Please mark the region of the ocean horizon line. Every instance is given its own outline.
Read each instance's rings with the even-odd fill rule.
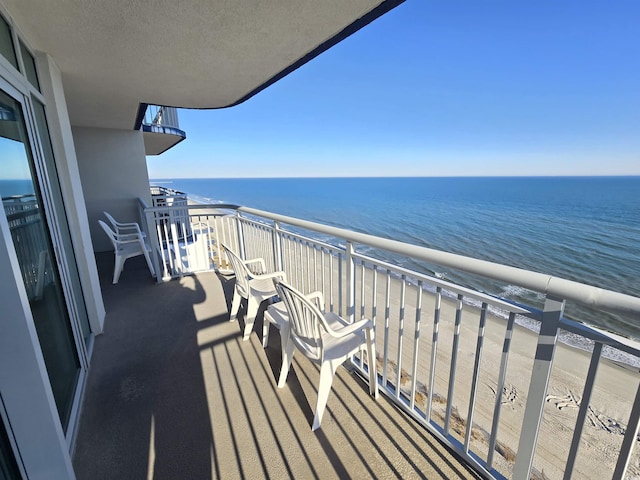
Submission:
[[[608,175],[578,175],[486,175],[436,176],[427,176],[419,175],[415,176],[399,175],[386,176],[382,175],[362,176],[271,176],[249,177],[149,177],[149,181],[180,180],[250,180],[283,179],[420,179],[424,178],[433,179],[534,179],[538,178],[545,179],[602,178],[640,178],[640,174]]]

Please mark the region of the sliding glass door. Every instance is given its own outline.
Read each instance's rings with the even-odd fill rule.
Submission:
[[[19,266],[53,394],[63,428],[67,430],[81,372],[81,364],[75,339],[58,266],[62,260],[57,257],[48,222],[49,217],[44,195],[46,185],[40,185],[40,179],[46,178],[42,165],[37,163],[28,133],[27,110],[21,99],[11,96],[0,88],[0,194],[11,234],[11,238]]]

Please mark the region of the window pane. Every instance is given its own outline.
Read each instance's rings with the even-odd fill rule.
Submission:
[[[45,163],[48,171],[54,205],[57,214],[62,241],[64,249],[67,254],[67,259],[70,278],[76,301],[76,308],[84,339],[86,344],[89,340],[91,334],[86,306],[80,281],[78,269],[75,257],[65,208],[63,203],[61,190],[49,134],[44,105],[36,99],[32,97],[33,104],[36,122],[42,145]]]
[[[80,363],[58,269],[58,260],[54,252],[35,165],[26,130],[22,107],[17,101],[0,91],[0,108],[8,112],[6,119],[0,122],[0,194],[11,233],[11,238],[19,264],[41,350],[62,425],[65,431],[68,425],[80,371]]]
[[[20,45],[21,53],[25,70],[25,74],[30,83],[39,90],[40,90],[35,61],[34,57],[30,53],[25,46],[21,40]]]
[[[2,16],[0,16],[0,54],[8,60],[16,69],[18,68],[17,61],[15,54],[13,42],[11,34],[11,30],[8,24]]]

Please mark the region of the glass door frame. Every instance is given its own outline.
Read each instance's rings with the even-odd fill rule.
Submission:
[[[52,263],[58,271],[64,299],[69,316],[75,346],[80,362],[80,369],[68,424],[65,433],[65,439],[70,449],[74,441],[82,396],[85,386],[89,363],[89,356],[78,317],[76,306],[77,301],[84,302],[84,298],[77,299],[74,294],[69,276],[67,253],[63,247],[58,219],[53,203],[52,192],[41,143],[41,138],[36,125],[35,114],[31,100],[32,96],[44,105],[46,110],[47,102],[43,95],[29,83],[27,79],[9,70],[0,61],[0,88],[21,105],[25,122],[26,132],[35,168],[35,173],[44,208],[43,212],[53,247],[55,258]],[[59,199],[63,204],[65,199]],[[3,210],[1,215],[5,215]]]

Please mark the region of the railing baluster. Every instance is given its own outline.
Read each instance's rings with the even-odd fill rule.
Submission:
[[[294,272],[292,267],[293,263],[291,257],[293,254],[293,240],[291,240],[291,236],[287,234],[287,267],[286,269],[289,281],[293,285]]]
[[[313,268],[314,286],[313,290],[316,291],[318,290],[318,266],[317,261],[318,249],[317,245],[314,245],[313,252]]]
[[[150,242],[151,251],[151,257],[155,272],[156,272],[156,279],[157,283],[163,282],[163,277],[168,275],[165,262],[163,249],[161,249],[159,240],[161,237],[159,234],[158,225],[156,221],[156,213],[148,211],[143,213],[146,219],[147,234]],[[161,270],[158,261],[158,252],[162,256],[163,269],[164,275],[160,274]],[[151,225],[153,225],[153,230],[157,231],[156,235],[151,234],[153,233]]]
[[[343,257],[342,252],[338,252],[338,315],[341,316],[343,315]]]
[[[293,258],[295,246],[295,243],[291,236],[287,236],[288,250],[288,261],[287,265],[289,274],[289,281],[293,284],[295,276]]]
[[[167,223],[163,223],[161,227],[164,238],[163,253],[165,249],[164,245],[166,245],[166,251],[167,257],[169,261],[169,266],[172,272],[175,272],[173,257],[171,254],[170,243],[168,231],[169,231]]]
[[[484,301],[481,308],[475,358],[472,377],[472,383],[470,395],[469,406],[467,417],[467,426],[465,436],[464,450],[468,453],[473,426],[473,417],[476,399],[479,373],[480,373],[480,364],[482,356],[486,321],[486,316],[488,305]]]
[[[592,353],[589,367],[581,400],[577,419],[565,469],[564,480],[570,480],[572,475],[577,455],[584,426],[586,420],[597,371],[603,347],[603,343],[596,342]]]
[[[320,251],[321,259],[321,290],[323,293],[325,300],[325,305],[323,305],[323,308],[326,308],[327,295],[326,294],[326,274],[325,267],[326,269],[325,260],[325,254],[324,247],[321,247]]]
[[[282,271],[283,267],[282,262],[281,239],[280,234],[280,224],[278,221],[274,221],[273,226],[272,236],[273,248],[273,254],[274,260],[275,270]]]
[[[307,291],[308,293],[312,292],[311,282],[312,282],[311,270],[310,257],[310,251],[309,242],[305,242],[306,257],[307,275],[306,274],[307,280]]]
[[[620,480],[624,478],[630,461],[634,446],[637,440],[640,421],[640,385],[637,391],[624,437],[615,469],[613,475],[613,480]]]
[[[356,281],[355,264],[353,256],[354,252],[353,242],[347,242],[346,247],[346,256],[345,260],[347,269],[346,292],[347,301],[346,312],[347,318],[350,323],[354,323],[355,319],[355,297]]]
[[[490,470],[493,468],[493,460],[497,439],[502,402],[502,396],[504,389],[508,360],[511,344],[516,313],[510,312],[505,334],[497,384],[496,389],[496,397],[493,417],[489,445],[487,461],[487,469]]]
[[[420,329],[421,321],[423,285],[423,281],[418,281],[417,287],[416,312],[414,338],[413,357],[411,393],[410,400],[410,408],[412,412],[415,407],[415,401],[417,382],[417,373],[419,353],[419,347]]]
[[[565,304],[564,300],[547,296],[544,307],[541,329],[538,337],[538,341],[521,432],[513,474],[514,478],[529,478],[537,443],[537,439],[543,414],[545,399],[552,367],[559,326]]]
[[[237,210],[236,212],[236,225],[238,244],[238,251],[240,252],[241,258],[245,260],[247,259],[246,252],[246,244],[245,246],[242,218]]]
[[[300,285],[300,262],[298,261],[299,255],[300,240],[296,238],[293,242],[293,260],[291,263],[291,267],[295,273],[295,282],[294,284],[298,289],[303,290],[303,289]]]
[[[378,271],[378,266],[374,264],[372,276],[373,274],[372,298],[372,320],[373,326],[374,332],[376,328],[377,312],[377,289]]]
[[[433,326],[432,344],[429,379],[428,396],[428,403],[426,415],[427,422],[431,422],[431,416],[434,393],[437,353],[441,304],[442,289],[438,285],[436,291]]]
[[[396,372],[396,399],[400,399],[402,378],[402,359],[403,347],[404,325],[406,294],[406,276],[402,274],[401,281],[400,306],[399,309],[398,334],[398,338]]]
[[[458,299],[455,318],[453,339],[448,388],[444,430],[445,436],[449,435],[450,422],[452,413],[454,389],[457,364],[460,332],[461,326],[463,303],[463,295],[459,293],[457,299]]]
[[[333,258],[333,254],[328,250],[329,264],[329,275],[330,307],[330,311],[334,313],[334,277]]]
[[[226,265],[227,264],[223,265],[222,252],[220,234],[224,234],[224,221],[222,217],[214,217],[214,225],[215,247],[215,254],[218,260],[218,264],[217,266],[219,270],[223,268],[226,269]]]
[[[391,278],[391,274],[390,270],[386,270],[386,283],[385,306],[385,325],[384,342],[383,373],[383,384],[386,389],[387,387],[387,381],[388,373],[387,375],[388,365],[389,336],[390,318],[390,300]]]
[[[365,276],[366,270],[364,261],[360,261],[361,273],[361,282],[360,305],[360,319],[365,319],[365,284],[366,280]]]
[[[193,267],[193,262],[191,258],[190,252],[187,235],[186,223],[184,220],[179,223],[182,229],[182,238],[184,238],[184,244],[185,254],[187,265],[187,270],[190,271]],[[182,257],[181,251],[179,253],[180,257]],[[188,216],[186,221],[188,222]],[[179,259],[182,260],[182,258]],[[180,217],[183,218],[185,217]]]

